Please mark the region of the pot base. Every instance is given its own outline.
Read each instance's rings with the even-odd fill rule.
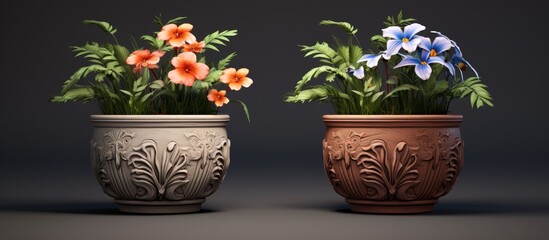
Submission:
[[[201,210],[201,205],[206,199],[196,199],[194,200],[172,201],[137,201],[119,200],[115,200],[121,212],[131,213],[148,214],[165,214],[186,213],[197,212]]]
[[[437,200],[406,201],[368,201],[360,200],[346,199],[346,201],[350,206],[352,211],[357,212],[364,213],[387,214],[410,214],[432,212],[437,201]]]

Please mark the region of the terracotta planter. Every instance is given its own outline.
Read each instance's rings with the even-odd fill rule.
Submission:
[[[323,118],[327,128],[323,146],[324,166],[334,190],[346,199],[352,211],[370,213],[415,213],[430,212],[439,198],[450,191],[455,182],[463,163],[463,143],[461,139],[459,127],[463,117],[459,115],[325,115]]]
[[[204,199],[217,190],[225,175],[230,162],[229,152],[230,146],[230,141],[227,137],[225,126],[229,119],[229,115],[91,115],[91,121],[95,127],[91,144],[91,159],[93,169],[104,192],[113,198],[121,211],[137,213],[179,213],[199,211]]]

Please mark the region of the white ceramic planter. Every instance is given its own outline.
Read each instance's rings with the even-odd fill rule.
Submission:
[[[229,119],[229,115],[92,115],[90,119],[94,126],[94,131],[91,143],[91,159],[94,172],[104,192],[113,198],[122,212],[143,213],[182,213],[199,211],[205,198],[217,190],[225,175],[230,162],[230,144],[225,127]]]

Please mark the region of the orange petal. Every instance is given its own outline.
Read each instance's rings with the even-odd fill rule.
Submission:
[[[182,24],[178,27],[177,27],[179,31],[184,31],[188,32],[192,30],[193,29],[193,25],[188,23],[184,23]],[[173,25],[175,25],[174,23]]]
[[[200,63],[196,63],[195,70],[194,68],[193,75],[198,79],[205,79],[207,76],[209,72],[209,68],[206,64]]]
[[[197,59],[196,55],[194,53],[190,52],[184,52],[177,55],[179,56],[177,57],[186,62],[196,63]]]
[[[215,101],[218,91],[215,89],[211,89],[207,97],[209,101],[213,101],[211,102]]]
[[[223,103],[225,104],[229,103],[229,99],[226,97],[223,98]]]
[[[253,81],[251,78],[245,77],[240,79],[241,81],[242,86],[243,86],[247,88],[251,85],[252,85]]]
[[[154,56],[159,57],[159,58],[163,56],[165,53],[164,51],[155,51],[150,55]]]
[[[176,84],[182,84],[186,86],[191,86],[194,84],[195,78],[190,74],[189,74],[182,70],[178,69],[174,69],[168,73],[168,77],[170,80],[172,82]]]
[[[184,45],[185,43],[185,39],[181,36],[177,38],[173,38],[169,39],[170,46],[171,45],[175,47],[180,47]]]
[[[239,78],[242,78],[247,76],[249,72],[250,71],[246,68],[242,68],[240,69],[236,72],[236,76]]]
[[[172,65],[176,68],[181,68],[185,66],[185,62],[183,58],[181,56],[180,58],[181,53],[179,56],[175,57],[173,57],[171,61]]]
[[[228,84],[231,90],[239,91],[240,90],[242,85],[240,83],[236,82],[231,82]]]
[[[157,38],[164,41],[168,40],[173,37],[173,33],[177,28],[178,27],[174,24],[170,24],[163,26],[161,31],[157,34]]]
[[[230,83],[231,81],[230,82],[230,77],[227,75],[224,74],[220,76],[221,83],[222,82],[226,84]]]
[[[182,33],[182,37],[188,42],[196,42],[196,38],[192,33],[188,32],[187,32],[183,34]]]
[[[140,62],[140,57],[136,56],[138,55],[131,54],[126,60],[126,63],[130,65],[134,65],[138,62]]]
[[[228,68],[224,70],[223,71],[223,75],[234,76],[236,73],[236,69],[234,68]]]
[[[160,57],[151,55],[152,56],[145,61],[149,64],[156,64],[160,61]]]

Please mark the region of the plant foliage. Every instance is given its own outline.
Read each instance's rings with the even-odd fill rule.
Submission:
[[[493,106],[491,95],[470,63],[464,59],[461,50],[454,41],[438,32],[431,32],[437,35],[434,41],[414,33],[426,29],[412,18],[404,18],[401,11],[396,17],[389,16],[384,23],[386,27],[383,35],[375,35],[370,38],[374,50],[362,50],[356,36],[358,29],[349,23],[326,20],[321,21],[319,25],[337,26],[347,35],[347,41],[341,41],[337,36],[332,44],[325,42],[317,42],[312,45],[300,45],[305,57],[310,57],[318,60],[321,64],[306,72],[297,82],[293,92],[284,98],[285,103],[301,103],[313,101],[331,102],[337,114],[447,114],[451,100],[469,97],[472,107]],[[462,78],[467,68],[471,68],[475,75],[466,79]],[[324,84],[312,83],[315,81],[325,81]],[[404,44],[416,45],[411,48]]]

